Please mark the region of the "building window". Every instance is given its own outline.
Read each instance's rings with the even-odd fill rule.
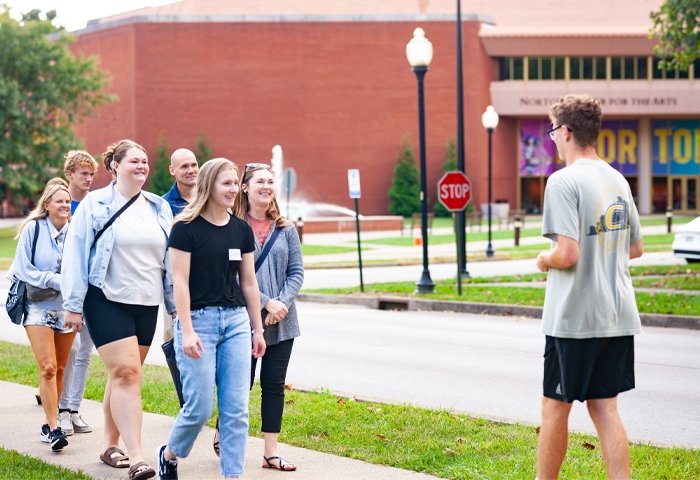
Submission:
[[[539,66],[541,59],[537,57],[528,57],[528,80],[540,80],[540,71]]]
[[[563,80],[566,78],[565,65],[565,57],[552,57],[553,67],[553,80]]]
[[[611,68],[610,75],[609,79],[625,79],[625,74],[624,65],[621,57],[611,57],[611,63],[610,61]]]
[[[622,69],[622,79],[633,79],[635,80],[640,78],[638,74],[637,61],[637,57],[621,57]]]
[[[658,69],[660,59],[650,56],[637,56],[582,57],[578,56],[566,57],[548,57],[530,56],[526,57],[503,57],[499,59],[500,79],[507,81],[511,80],[522,81],[581,80],[605,80],[609,81],[624,80],[674,80],[695,79],[695,72],[700,72],[700,60],[696,60],[686,71],[675,70],[667,71]]]
[[[600,80],[604,80],[607,78],[606,59],[605,57],[592,57],[594,67],[593,78]]]
[[[517,80],[524,80],[524,59],[521,57],[517,57],[513,59],[512,68],[511,73],[512,71],[512,79]]]

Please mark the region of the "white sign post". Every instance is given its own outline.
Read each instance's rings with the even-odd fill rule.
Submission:
[[[361,198],[360,170],[356,169],[348,169],[348,180],[349,194],[350,198],[356,199]]]
[[[361,196],[360,173],[359,169],[348,169],[348,185],[350,198],[354,199],[356,226],[358,252],[359,268],[360,273],[361,291],[364,292],[364,288],[361,253],[360,229],[359,212],[359,204],[358,200]]]

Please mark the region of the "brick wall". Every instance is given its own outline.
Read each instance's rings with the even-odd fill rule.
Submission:
[[[108,143],[128,136],[144,145],[153,158],[160,137],[172,148],[194,146],[197,136],[205,135],[215,156],[225,156],[240,164],[255,161],[269,162],[272,145],[283,146],[285,165],[296,168],[297,189],[292,201],[324,202],[353,207],[347,191],[347,168],[360,168],[362,181],[362,214],[384,214],[396,156],[406,136],[418,151],[417,83],[405,57],[405,46],[417,25],[423,27],[436,52],[425,81],[428,186],[430,202],[434,204],[436,183],[440,176],[447,139],[456,137],[456,90],[455,28],[453,22],[252,23],[138,23],[82,34],[72,48],[86,54],[98,54],[113,80],[110,90],[119,96],[119,102],[99,108],[97,114],[77,127],[90,152],[98,155]],[[467,172],[474,185],[474,202],[486,200],[486,135],[481,124],[481,114],[489,102],[489,82],[496,77],[496,62],[487,56],[478,37],[479,23],[466,21],[463,28],[465,127]],[[503,118],[494,136],[494,198],[506,198],[515,203],[516,167],[515,122]],[[104,185],[109,177],[103,171],[97,182]]]

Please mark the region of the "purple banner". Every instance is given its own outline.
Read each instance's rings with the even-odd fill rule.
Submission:
[[[557,155],[556,146],[546,133],[551,127],[549,122],[545,120],[525,120],[520,120],[519,163],[521,176],[548,176],[559,168],[563,167],[564,163],[557,164]]]
[[[564,162],[558,158],[555,144],[546,133],[551,127],[549,120],[520,120],[519,158],[520,176],[548,176],[558,169],[564,168]],[[602,121],[601,131],[598,140],[598,155],[625,176],[637,176],[638,140],[638,122],[633,120]]]

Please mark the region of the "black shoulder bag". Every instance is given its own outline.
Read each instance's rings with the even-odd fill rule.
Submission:
[[[26,298],[27,294],[25,282],[21,281],[14,275],[13,275],[6,299],[6,310],[11,321],[16,324],[21,325],[26,313]],[[35,227],[31,249],[31,263],[34,264],[37,240],[39,233],[39,226],[38,221],[35,221]]]
[[[271,237],[265,245],[262,251],[260,256],[258,258],[255,263],[255,272],[257,272],[267,256],[277,238],[280,233],[281,229],[279,228],[275,228],[272,233]]]

